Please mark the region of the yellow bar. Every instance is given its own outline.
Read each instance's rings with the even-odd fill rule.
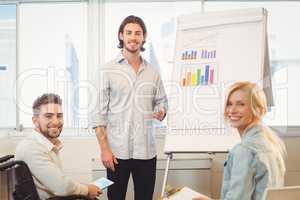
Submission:
[[[196,86],[197,84],[197,78],[196,73],[192,73],[192,86]]]

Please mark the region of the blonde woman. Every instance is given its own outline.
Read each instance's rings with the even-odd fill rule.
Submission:
[[[231,126],[237,129],[241,138],[241,143],[237,144],[229,153],[228,159],[225,163],[223,183],[221,198],[223,200],[262,200],[264,192],[267,187],[276,187],[283,186],[284,182],[285,166],[284,160],[286,153],[284,144],[281,140],[272,130],[262,123],[262,118],[267,110],[266,98],[263,90],[253,83],[249,82],[239,82],[232,85],[228,93],[225,103],[224,118],[229,122]],[[192,199],[195,200],[210,200],[211,198],[204,196]]]

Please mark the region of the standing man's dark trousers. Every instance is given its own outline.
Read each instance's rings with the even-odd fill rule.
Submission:
[[[156,156],[152,159],[147,160],[133,159],[128,159],[124,160],[120,159],[117,159],[119,164],[115,166],[115,172],[107,168],[107,178],[113,181],[115,183],[109,187],[107,195],[109,200],[125,200],[126,196],[127,187],[129,178],[131,172],[132,176],[134,185],[134,200],[152,200],[154,191],[156,172]]]

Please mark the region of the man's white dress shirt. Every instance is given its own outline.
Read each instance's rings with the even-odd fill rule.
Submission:
[[[41,199],[45,199],[54,196],[63,196],[79,194],[84,195],[88,195],[88,187],[85,185],[72,180],[72,179],[65,175],[62,168],[59,152],[63,146],[59,140],[56,145],[52,144],[49,140],[40,133],[34,131],[32,134],[18,144],[16,151],[15,158],[17,160],[23,160],[28,166],[33,176],[34,181]]]

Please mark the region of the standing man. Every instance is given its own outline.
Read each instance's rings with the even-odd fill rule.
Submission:
[[[144,22],[139,17],[133,16],[129,16],[124,19],[119,28],[118,34],[120,53],[116,58],[101,68],[99,83],[100,87],[99,94],[99,105],[93,125],[95,128],[98,141],[101,151],[101,158],[104,165],[107,169],[107,178],[115,182],[108,190],[108,200],[125,200],[128,181],[131,173],[134,185],[134,196],[135,200],[152,200],[155,185],[156,167],[156,150],[153,123],[154,119],[162,121],[166,115],[167,109],[167,99],[160,75],[147,61],[142,58],[140,52],[146,50],[142,47],[146,40],[147,32]]]

